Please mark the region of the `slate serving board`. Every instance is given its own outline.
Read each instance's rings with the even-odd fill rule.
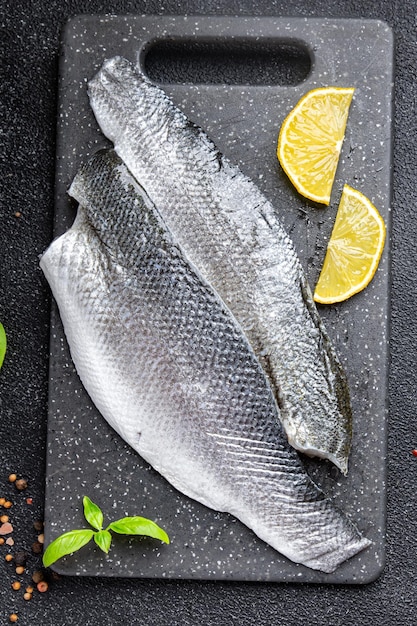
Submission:
[[[99,148],[109,145],[100,132],[88,103],[86,85],[105,59],[118,53],[148,68],[166,84],[161,85],[192,120],[202,126],[223,152],[254,180],[273,203],[293,241],[312,285],[317,281],[344,182],[360,190],[375,203],[387,224],[387,241],[377,274],[368,288],[341,305],[319,308],[348,374],[354,417],[354,438],[348,477],[343,477],[330,463],[304,459],[311,476],[373,542],[371,547],[345,563],[329,575],[296,564],[277,553],[231,516],[210,510],[178,493],[114,433],[93,405],[76,375],[55,304],[52,308],[45,522],[47,544],[63,531],[84,527],[81,498],[85,493],[102,507],[107,520],[138,514],[152,518],[169,531],[171,546],[143,538],[117,537],[107,557],[92,544],[54,564],[60,574],[261,581],[363,583],[376,579],[384,565],[385,489],[389,307],[390,181],[393,45],[391,30],[380,21],[270,18],[123,16],[81,16],[73,18],[64,29],[60,67],[57,148],[55,237],[67,230],[75,217],[76,204],[65,194],[81,162]],[[284,117],[306,91],[325,84],[356,87],[330,207],[320,207],[298,196],[282,171],[275,156],[277,135]],[[248,61],[248,75],[236,66],[224,80],[207,56],[199,73],[198,62],[191,81],[184,59],[196,59],[194,45],[229,51],[231,62]],[[290,71],[292,84],[275,78],[280,49],[299,50],[301,81]],[[149,62],[160,45],[166,55],[166,68]],[[174,56],[177,69],[168,69]],[[173,71],[183,82],[173,82]],[[249,60],[256,65],[249,73]]]

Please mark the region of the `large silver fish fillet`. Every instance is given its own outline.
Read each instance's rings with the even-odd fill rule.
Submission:
[[[281,410],[281,418],[289,440],[294,447],[310,455],[328,458],[346,474],[352,434],[350,401],[347,380],[317,311],[304,273],[290,240],[281,225],[272,206],[253,183],[223,156],[218,151],[202,130],[191,123],[173,104],[163,91],[152,84],[127,60],[117,57],[107,61],[89,84],[90,102],[102,131],[114,144],[116,151],[155,204],[169,228],[190,259],[218,292],[244,330],[270,381]]]
[[[110,425],[148,462],[181,492],[215,510],[229,512],[251,528],[259,537],[292,560],[328,573],[369,544],[353,523],[328,500],[307,475],[295,451],[289,446],[278,417],[279,411],[262,368],[236,320],[214,290],[184,256],[149,199],[114,152],[101,151],[78,172],[69,192],[80,204],[74,225],[50,245],[40,262],[57,301],[75,366],[90,396]]]

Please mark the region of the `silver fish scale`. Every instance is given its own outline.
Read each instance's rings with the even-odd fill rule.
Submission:
[[[81,203],[73,228],[52,243],[40,262],[56,298],[76,368],[86,388],[99,410],[118,433],[181,492],[212,508],[233,514],[265,541],[294,561],[329,572],[343,561],[369,545],[356,528],[323,494],[309,478],[296,453],[288,444],[278,418],[278,410],[265,375],[238,324],[218,296],[183,255],[149,200],[113,152],[100,152],[86,164],[74,180],[70,193]]]
[[[290,443],[302,452],[329,458],[346,474],[352,434],[350,398],[346,378],[315,307],[307,281],[291,242],[278,220],[272,206],[251,181],[221,155],[203,131],[188,121],[161,90],[150,83],[125,59],[118,57],[105,62],[101,70],[89,84],[90,102],[103,133],[114,142],[115,149],[156,206],[170,230],[191,261],[219,294],[239,322],[270,381],[281,410],[281,418]]]

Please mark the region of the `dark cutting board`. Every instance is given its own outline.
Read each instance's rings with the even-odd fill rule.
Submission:
[[[316,481],[373,542],[372,546],[327,575],[288,561],[232,517],[208,509],[178,493],[115,434],[93,406],[74,369],[55,305],[52,311],[46,502],[46,539],[48,543],[63,531],[84,527],[81,499],[85,493],[102,507],[108,521],[125,515],[143,515],[158,521],[171,536],[171,546],[143,538],[117,537],[107,557],[92,544],[58,562],[53,568],[64,574],[238,580],[355,583],[371,582],[381,571],[384,559],[390,228],[390,173],[393,41],[390,29],[379,21],[307,19],[127,16],[123,17],[81,16],[71,20],[64,31],[59,86],[55,235],[63,233],[72,223],[77,208],[65,193],[80,163],[108,142],[102,137],[88,103],[86,86],[105,58],[120,54],[142,65],[194,122],[202,126],[221,150],[258,184],[272,203],[291,236],[312,285],[318,276],[344,182],[368,195],[385,219],[389,234],[378,272],[367,289],[340,305],[319,308],[347,372],[351,390],[354,418],[354,437],[348,477],[343,477],[330,463],[306,459],[306,467]],[[299,197],[281,170],[275,155],[278,131],[285,116],[307,90],[328,85],[356,87],[330,207],[320,207]]]

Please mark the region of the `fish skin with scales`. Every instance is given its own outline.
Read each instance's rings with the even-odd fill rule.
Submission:
[[[164,92],[148,80],[139,69],[121,56],[107,60],[88,85],[90,102],[102,132],[114,143],[114,148],[137,180],[144,188],[189,259],[216,290],[239,322],[270,381],[281,410],[281,417],[289,442],[302,453],[329,459],[346,475],[352,439],[352,414],[347,378],[317,310],[304,272],[293,245],[279,220],[275,209],[255,185],[219,151],[203,131],[187,119]]]
[[[183,253],[149,198],[113,151],[101,150],[82,166],[70,187],[70,194],[80,203],[74,225],[51,243],[39,262],[57,302],[75,367],[88,393],[108,423],[149,463],[179,491],[213,509],[234,515],[266,542],[293,561],[328,573],[370,544],[353,522],[330,501],[309,477],[295,450],[289,445],[278,416],[279,410],[267,379],[240,326],[222,300]]]

